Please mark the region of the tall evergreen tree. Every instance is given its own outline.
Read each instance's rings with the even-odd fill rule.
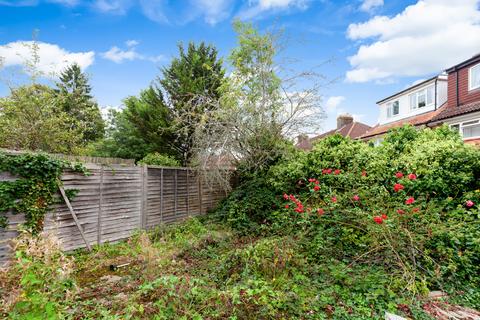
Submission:
[[[198,44],[190,43],[186,51],[181,43],[179,46],[179,57],[174,59],[168,67],[162,70],[162,78],[156,79],[165,91],[174,122],[171,130],[174,136],[174,148],[183,165],[188,165],[191,159],[193,151],[193,135],[194,131],[204,115],[211,108],[213,104],[204,102],[206,98],[215,100],[220,98],[220,91],[219,89],[223,82],[225,75],[225,71],[223,67],[223,61],[218,56],[218,50],[213,46],[202,43]]]
[[[98,105],[94,100],[91,94],[91,86],[89,85],[87,75],[83,73],[79,65],[75,63],[65,69],[60,75],[56,90],[59,105],[64,112],[76,119],[82,133],[82,139],[83,143],[87,143],[91,141],[95,141],[104,136],[105,125]]]

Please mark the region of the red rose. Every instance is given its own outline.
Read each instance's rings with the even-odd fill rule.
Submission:
[[[327,175],[328,174],[331,174],[332,172],[332,168],[331,170],[330,168],[326,170]]]
[[[318,214],[319,216],[320,214],[320,216],[324,214],[324,209],[320,208],[317,210]]]
[[[417,207],[416,207],[411,210],[414,212],[418,212],[420,209]]]
[[[404,210],[400,209],[398,209],[397,212],[399,214],[403,214],[406,212]]]
[[[386,214],[382,214],[381,217],[384,221],[385,220],[388,218]]]
[[[289,197],[285,192],[283,195],[284,200],[288,200],[289,198]]]
[[[357,195],[354,195],[352,198],[353,201],[359,201],[360,199],[361,198]]]
[[[320,182],[317,180],[314,181],[315,185],[319,185]]]
[[[415,202],[415,199],[413,197],[409,197],[405,202],[406,205],[409,205]]]
[[[316,185],[315,185],[313,189],[315,191],[319,191],[320,190],[320,186]]]
[[[335,175],[338,175],[342,172],[338,169],[336,169],[334,172]]]
[[[473,207],[474,206],[474,202],[470,200],[466,201],[465,205],[469,208]]]
[[[417,177],[414,173],[410,173],[408,176],[409,179],[412,180],[416,180],[417,178]]]
[[[382,217],[378,216],[374,216],[373,218],[374,222],[378,224],[382,224],[383,222],[383,221]]]
[[[337,199],[334,195],[331,199],[332,202],[336,203],[337,201]]]
[[[396,183],[394,186],[394,191],[397,192],[404,189],[404,186],[402,184]]]
[[[405,175],[401,172],[398,172],[394,175],[398,178],[401,178]]]
[[[307,180],[311,183],[315,181],[315,179],[313,178],[311,178]]]
[[[367,173],[364,169],[361,174],[362,176],[366,177],[367,175]]]

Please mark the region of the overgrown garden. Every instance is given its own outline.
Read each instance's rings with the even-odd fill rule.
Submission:
[[[320,140],[309,153],[295,149],[290,139],[295,133],[311,131],[323,116],[318,95],[321,84],[313,81],[311,86],[299,85],[318,76],[313,72],[289,73],[278,62],[278,34],[260,32],[247,24],[235,23],[239,43],[228,58],[231,74],[227,77],[214,47],[204,45],[180,47],[180,55],[153,85],[136,97],[126,98],[124,110],[115,112],[104,138],[85,129],[101,127],[79,125],[82,114],[68,107],[76,92],[59,88],[28,99],[31,93],[4,98],[0,122],[22,126],[19,103],[31,102],[33,107],[46,104],[64,110],[46,109],[55,121],[65,122],[55,117],[71,117],[73,121],[66,132],[83,128],[82,142],[69,149],[100,155],[133,157],[143,163],[175,166],[189,164],[227,186],[233,171],[239,183],[215,211],[204,217],[191,219],[181,224],[138,233],[126,242],[96,246],[93,252],[63,253],[55,239],[45,233],[35,238],[25,232],[16,241],[16,261],[9,269],[0,273],[0,315],[14,319],[382,319],[387,311],[415,319],[432,319],[440,310],[447,310],[455,305],[480,309],[480,150],[464,144],[459,135],[447,127],[419,130],[408,126],[391,131],[380,146],[335,136]],[[31,177],[20,182],[1,185],[0,194],[6,200],[1,206],[38,217],[48,210],[53,184],[63,165],[41,158],[36,159],[49,170],[28,166],[28,155],[17,159],[0,157],[0,170]],[[438,290],[449,297],[433,301],[427,295]],[[22,190],[26,191],[26,202],[16,202]],[[36,84],[19,90],[35,91],[42,87]],[[63,94],[65,104],[51,103]],[[39,193],[47,196],[37,209]],[[225,158],[236,170],[225,170]],[[7,140],[23,145],[22,139]],[[68,138],[62,132],[58,141]],[[40,182],[43,173],[47,183]],[[93,100],[80,100],[90,105]]]

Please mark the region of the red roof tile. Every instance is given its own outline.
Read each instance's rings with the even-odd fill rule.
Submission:
[[[432,122],[440,120],[445,119],[464,114],[476,111],[480,111],[480,101],[476,101],[474,102],[465,104],[458,106],[447,106],[437,115],[433,118],[431,120]]]
[[[305,139],[296,144],[296,148],[297,147],[304,150],[311,150],[314,142],[337,133],[345,137],[349,137],[353,139],[357,139],[371,128],[371,127],[365,124],[358,122],[354,121],[350,123],[345,125],[340,128],[331,130],[320,135],[313,137],[309,139]]]
[[[406,124],[411,124],[409,125],[417,126],[425,124],[431,121],[431,119],[442,112],[445,108],[445,103],[443,106],[436,110],[431,111],[427,112],[414,116],[402,119],[394,122],[381,125],[377,125],[375,126],[360,137],[362,139],[369,139],[375,136],[387,133],[391,129],[401,127]]]

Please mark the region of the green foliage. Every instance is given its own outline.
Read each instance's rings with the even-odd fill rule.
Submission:
[[[318,263],[329,261],[334,265],[344,263],[362,268],[373,268],[383,273],[382,281],[387,282],[388,296],[403,297],[420,296],[433,289],[474,288],[480,284],[479,260],[480,212],[477,207],[480,202],[480,150],[464,144],[458,136],[447,127],[417,131],[409,126],[392,131],[378,148],[359,141],[353,141],[337,135],[319,141],[310,152],[295,151],[292,155],[281,160],[267,171],[262,171],[252,180],[243,184],[226,199],[217,211],[221,218],[241,233],[262,234],[297,235],[307,258]],[[415,200],[411,205],[405,201],[411,197]],[[401,184],[401,189],[394,191],[395,184]],[[395,176],[397,172],[403,173],[402,177]],[[287,198],[281,202],[283,192]],[[466,205],[471,200],[473,205]]]
[[[175,159],[170,156],[162,154],[155,152],[156,153],[152,153],[148,154],[142,159],[138,162],[138,164],[155,165],[159,166],[174,167],[180,167],[180,165],[179,161]]]
[[[75,152],[76,148],[81,144],[81,138],[82,134],[79,128],[78,122],[63,111],[59,109],[55,92],[49,87],[35,84],[30,86],[24,86],[13,89],[8,97],[0,98],[0,147],[15,149],[40,150],[47,152],[66,153],[70,153]]]
[[[122,111],[111,110],[109,115],[110,121],[107,131],[106,138],[96,143],[90,144],[88,153],[95,156],[101,156],[125,158],[140,160],[149,153],[158,152],[169,154],[175,154],[172,150],[172,137],[170,131],[170,112],[165,103],[161,91],[155,87],[150,87],[141,92],[139,97],[131,96],[124,100],[125,107]]]
[[[187,166],[191,160],[193,152],[193,135],[199,123],[204,123],[206,114],[214,108],[214,104],[204,102],[210,100],[217,101],[221,96],[220,88],[224,81],[225,73],[223,66],[223,61],[218,56],[218,51],[213,45],[207,45],[203,42],[197,45],[191,42],[186,51],[181,43],[178,47],[179,51],[179,57],[173,59],[170,65],[162,70],[162,77],[157,80],[160,85],[166,92],[173,119],[171,131],[172,132],[174,141],[173,148],[176,152],[177,158],[182,160],[182,165]]]
[[[68,67],[60,74],[59,79],[60,80],[57,84],[56,95],[57,102],[61,110],[66,113],[75,120],[79,130],[82,134],[82,142],[86,143],[97,140],[103,137],[104,133],[104,123],[98,105],[90,94],[91,90],[91,86],[89,85],[87,75],[83,73],[79,65],[75,63]]]
[[[75,288],[75,282],[71,276],[72,272],[72,260],[64,255],[55,239],[47,235],[43,237],[34,237],[24,234],[15,240],[17,262],[10,271],[20,275],[19,283],[20,287],[20,293],[18,299],[11,309],[9,315],[9,319],[61,319],[63,312],[61,304],[70,299],[71,294]]]
[[[5,214],[11,210],[13,214],[24,213],[26,218],[25,227],[35,233],[37,233],[42,230],[44,217],[50,207],[56,200],[55,195],[58,190],[59,179],[64,169],[68,168],[87,173],[82,165],[78,164],[73,165],[64,161],[53,159],[44,154],[36,154],[10,155],[0,152],[0,172],[8,172],[15,176],[17,179],[13,181],[0,181],[0,228],[5,227],[7,222]]]

